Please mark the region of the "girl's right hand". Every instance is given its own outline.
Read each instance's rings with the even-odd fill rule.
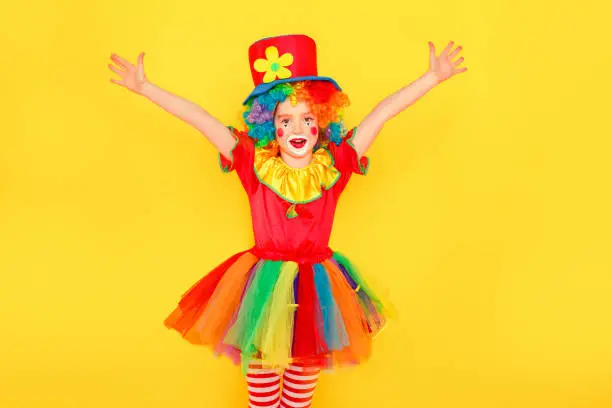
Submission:
[[[111,70],[121,76],[121,80],[111,79],[111,82],[124,87],[140,95],[142,94],[143,87],[148,81],[144,72],[144,65],[143,61],[145,52],[141,52],[138,57],[136,66],[135,66],[125,59],[115,54],[111,54],[111,59],[117,66],[110,64],[108,65]]]

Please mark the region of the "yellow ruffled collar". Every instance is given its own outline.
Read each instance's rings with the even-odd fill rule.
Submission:
[[[285,200],[294,204],[304,204],[315,200],[321,197],[323,189],[327,190],[333,186],[340,176],[340,172],[334,167],[334,159],[326,148],[320,148],[314,152],[311,163],[302,168],[294,168],[285,163],[279,155],[279,146],[273,145],[272,147],[256,148],[254,162],[254,170],[259,180]]]

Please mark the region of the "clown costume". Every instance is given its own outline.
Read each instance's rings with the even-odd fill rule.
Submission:
[[[430,58],[428,71],[418,79],[381,101],[358,126],[348,129],[344,127],[343,114],[350,101],[333,78],[318,76],[316,46],[313,39],[305,35],[284,35],[259,40],[251,45],[248,53],[251,74],[255,87],[244,102],[244,127],[240,129],[222,124],[200,107],[151,83],[144,74],[144,53],[139,54],[136,66],[112,53],[110,69],[122,77],[111,81],[145,97],[197,129],[217,148],[220,171],[235,172],[249,200],[254,238],[254,246],[229,257],[191,286],[163,322],[193,344],[209,346],[216,355],[224,355],[240,366],[247,379],[250,407],[306,408],[310,406],[320,371],[343,366],[354,366],[368,359],[372,351],[372,340],[385,326],[390,315],[390,305],[371,289],[367,281],[348,258],[328,246],[338,200],[354,174],[366,175],[371,164],[366,152],[386,122],[440,83],[467,69],[458,67],[463,58],[453,61],[461,47],[452,50],[452,41],[438,57],[433,44],[429,43]]]

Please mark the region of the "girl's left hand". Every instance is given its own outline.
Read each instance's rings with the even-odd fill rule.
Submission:
[[[456,68],[464,60],[463,56],[455,61],[452,61],[463,47],[459,46],[451,53],[449,53],[454,43],[452,40],[442,52],[440,56],[436,57],[434,43],[429,42],[430,55],[429,72],[433,73],[440,83],[459,73],[465,72],[468,68]]]

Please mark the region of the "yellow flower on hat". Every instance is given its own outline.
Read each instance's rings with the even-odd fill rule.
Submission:
[[[257,59],[254,63],[254,67],[257,72],[265,72],[263,80],[264,83],[269,83],[277,79],[284,79],[289,78],[293,75],[290,70],[285,67],[292,65],[294,58],[291,53],[285,53],[279,57],[278,49],[274,46],[268,46],[265,51],[266,59]]]

